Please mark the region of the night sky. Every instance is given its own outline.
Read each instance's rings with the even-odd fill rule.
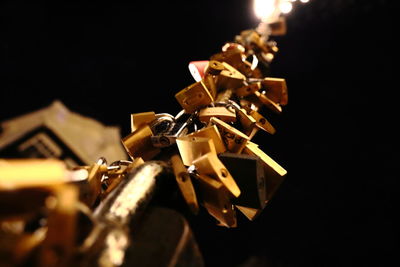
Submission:
[[[288,176],[275,197],[255,222],[241,220],[238,229],[217,228],[213,223],[192,223],[193,230],[208,266],[366,266],[376,262],[380,266],[393,266],[399,243],[397,214],[400,208],[395,204],[399,197],[397,135],[397,74],[394,70],[397,36],[398,30],[395,26],[394,7],[386,0],[311,0],[309,4],[296,6],[287,19],[288,33],[284,36],[274,38],[280,49],[271,67],[273,76],[287,79],[289,94],[289,103],[280,116],[265,113],[278,131],[273,137],[261,132],[256,137],[256,141],[263,150],[288,170]],[[101,4],[96,1],[35,1],[1,1],[0,6],[0,121],[47,106],[57,98],[71,110],[96,119],[106,124],[120,127],[122,137],[129,133],[131,113],[151,111],[175,114],[181,109],[174,97],[175,93],[194,82],[187,67],[190,61],[207,59],[242,30],[253,28],[259,23],[252,11],[252,1],[185,1],[181,3],[169,1],[111,1]]]

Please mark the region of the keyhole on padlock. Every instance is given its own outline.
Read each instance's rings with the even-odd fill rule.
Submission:
[[[186,182],[188,178],[188,174],[187,173],[183,173],[179,175],[180,178],[182,182]]]
[[[228,173],[226,169],[221,169],[220,172],[221,170],[221,175],[223,178],[227,178],[228,177]]]

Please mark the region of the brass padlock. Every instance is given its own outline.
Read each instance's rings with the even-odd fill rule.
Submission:
[[[224,71],[224,65],[220,62],[214,60],[210,60],[207,66],[206,66],[204,75],[203,80],[204,83],[208,89],[214,100],[216,98],[218,89],[217,87],[216,80],[216,76],[220,74],[223,69]]]
[[[230,200],[230,195],[225,186],[221,182],[214,179],[206,175],[202,174],[198,174],[194,177],[196,177],[198,181],[199,189],[202,201],[202,205],[207,209],[208,213],[218,220],[220,225],[232,228],[237,226],[236,214],[233,206]]]
[[[248,85],[246,85],[236,89],[235,92],[235,94],[239,97],[244,97],[253,94],[260,89],[261,89],[261,82],[256,82]]]
[[[243,86],[246,79],[246,76],[241,73],[236,69],[227,63],[222,61],[222,65],[223,64],[225,69],[222,71],[220,73],[216,78],[216,82],[218,90],[229,89],[235,89]]]
[[[175,97],[184,110],[188,113],[192,113],[198,109],[205,106],[209,105],[214,100],[208,89],[202,80],[187,87],[176,94]]]
[[[212,75],[219,75],[224,69],[225,68],[223,64],[222,63],[215,60],[210,60],[206,68],[205,72],[206,76],[207,74]]]
[[[263,130],[271,134],[275,134],[276,132],[276,130],[272,125],[265,117],[255,110],[253,110],[249,109],[251,110],[246,110],[247,114],[253,117],[256,121],[256,125],[258,128]]]
[[[103,175],[107,172],[107,166],[103,158],[100,158],[98,161],[87,168],[81,167],[75,168],[75,171],[80,169],[80,171],[87,170],[87,178],[76,182],[79,187],[79,199],[89,207],[93,207],[100,196],[102,191],[102,179]]]
[[[274,112],[279,114],[280,113],[282,112],[282,108],[279,103],[277,103],[273,101],[264,94],[258,91],[257,90],[254,94],[260,101],[261,103]]]
[[[154,147],[151,140],[153,133],[149,125],[144,125],[124,138],[122,139],[122,143],[130,157],[134,160],[135,158],[140,157],[146,161],[151,159],[162,151],[158,148]]]
[[[261,83],[262,87],[265,91],[265,96],[267,97],[274,102],[282,106],[287,105],[288,101],[288,94],[287,85],[285,79],[279,78],[274,78],[268,77],[263,79]]]
[[[215,107],[209,107],[201,109],[198,116],[199,116],[199,120],[202,122],[207,123],[210,121],[211,117],[215,117],[223,121],[228,122],[235,122],[236,120],[236,113],[234,109],[226,107],[227,106],[217,106]]]
[[[210,119],[210,124],[215,125],[218,129],[225,144],[227,149],[231,152],[239,153],[242,151],[246,144],[249,139],[249,137],[240,131],[226,123],[214,117]]]
[[[181,157],[184,165],[188,166],[192,165],[193,161],[203,155],[210,152],[217,153],[213,140],[210,138],[203,137],[187,136],[177,138],[176,142]]]
[[[254,136],[258,129],[256,125],[257,121],[251,116],[247,114],[246,110],[242,108],[237,108],[237,113],[241,124],[243,129],[243,133],[249,137],[249,140]]]
[[[222,139],[222,137],[218,129],[215,125],[211,125],[211,126],[206,127],[199,130],[188,135],[186,136],[189,137],[198,137],[209,138],[213,140],[213,142],[217,154],[224,152],[227,150],[225,145]]]
[[[265,177],[267,192],[267,201],[271,200],[272,197],[283,181],[287,173],[287,171],[258,147],[258,145],[252,142],[248,142],[243,152],[244,153],[250,155],[258,156],[261,160],[264,166],[265,173]]]
[[[210,58],[212,59],[220,62],[224,62],[228,64],[239,71],[241,73],[248,77],[251,77],[252,73],[252,64],[246,60],[246,56],[243,51],[242,51],[238,48],[232,48],[230,49],[214,55]]]
[[[152,112],[147,112],[137,113],[131,114],[131,132],[133,132],[135,131],[142,126],[150,124],[150,123],[156,119],[156,115],[155,112],[154,112],[150,111]]]
[[[236,183],[234,179],[228,170],[224,165],[218,158],[217,154],[209,152],[194,160],[193,163],[197,172],[200,174],[204,174],[210,176],[215,179],[221,182],[234,197],[238,197],[240,195],[241,191]]]
[[[190,209],[194,214],[198,214],[199,208],[196,192],[192,183],[191,178],[179,155],[173,155],[170,159],[177,183],[181,193],[186,202]]]

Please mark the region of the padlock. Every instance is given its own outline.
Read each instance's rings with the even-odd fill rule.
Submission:
[[[282,112],[282,108],[279,103],[277,103],[273,101],[269,98],[263,93],[259,92],[261,91],[257,91],[253,94],[260,100],[261,103],[274,112],[279,114],[280,113]]]
[[[237,226],[237,222],[236,215],[234,208],[230,200],[230,195],[225,186],[221,182],[214,179],[204,174],[198,174],[194,176],[197,178],[200,193],[202,201],[202,205],[207,209],[208,213],[218,220],[219,224],[229,228],[233,228]]]
[[[240,121],[244,129],[244,133],[251,139],[259,129],[263,130],[273,135],[276,131],[274,127],[270,124],[268,120],[254,109],[248,106],[250,105],[245,104],[245,108],[241,108],[238,104],[233,101],[230,101],[230,105],[236,110]]]
[[[218,129],[226,147],[228,151],[236,153],[240,153],[242,151],[246,144],[249,139],[249,137],[240,131],[226,123],[214,117],[213,116],[210,120],[210,125],[215,125]]]
[[[108,171],[106,162],[104,158],[100,158],[97,162],[91,165],[87,170],[87,178],[75,182],[79,187],[79,197],[80,201],[84,203],[89,207],[93,207],[100,196],[102,191],[102,181],[103,175],[105,175]],[[76,170],[80,169],[85,170],[79,167],[74,169]]]
[[[190,175],[187,170],[182,161],[181,157],[178,155],[173,155],[170,159],[175,176],[178,186],[182,195],[190,209],[192,213],[197,214],[199,210],[199,207],[196,192],[192,183]]]
[[[252,116],[248,115],[245,109],[238,107],[235,106],[238,117],[243,129],[243,133],[247,136],[248,136],[250,141],[253,136],[254,136],[258,129],[256,125],[256,121],[257,122]]]
[[[205,73],[203,79],[204,84],[205,84],[213,98],[214,99],[216,98],[218,90],[216,82],[216,78],[221,72],[221,71],[225,69],[224,65],[218,61],[210,60],[207,66],[206,65]]]
[[[285,79],[279,78],[274,78],[268,77],[263,79],[261,83],[262,87],[265,91],[265,96],[267,97],[274,102],[282,106],[287,105],[288,101],[288,94],[287,85]]]
[[[176,138],[187,134],[189,130],[189,127],[193,124],[194,120],[198,113],[189,114],[181,115],[179,119],[172,118],[172,121],[167,120],[168,122],[167,126],[160,130],[158,126],[163,126],[158,124],[152,125],[153,136],[151,138],[152,143],[154,147],[161,147],[159,148],[170,146],[176,143]],[[163,118],[164,117],[160,117],[159,120]],[[162,120],[161,123],[165,123]],[[169,118],[169,116],[166,117]]]
[[[223,71],[225,67],[224,66],[221,62],[213,60],[210,60],[205,70],[205,75],[218,75]]]
[[[241,191],[230,173],[224,165],[218,158],[217,154],[209,152],[194,160],[193,163],[197,172],[200,174],[204,174],[210,176],[215,179],[221,182],[234,197],[238,197],[240,195]]]
[[[255,110],[248,109],[250,110],[246,110],[247,114],[253,117],[256,121],[256,125],[258,128],[263,130],[271,134],[275,134],[276,130],[272,125],[265,117]]]
[[[175,97],[184,110],[188,113],[192,113],[198,109],[205,106],[209,105],[214,100],[208,89],[202,80],[187,87],[176,94]]]
[[[188,166],[192,165],[192,162],[196,159],[209,152],[216,153],[216,149],[214,144],[213,139],[204,137],[184,136],[176,139],[177,146],[184,165]]]
[[[162,151],[158,148],[153,146],[151,139],[153,133],[149,125],[143,125],[135,131],[130,134],[121,140],[127,152],[133,161],[136,157],[141,157],[145,161],[152,159],[154,157]]]
[[[218,157],[227,169],[234,179],[241,191],[240,197],[232,200],[233,204],[256,209],[263,209],[266,204],[266,195],[267,197],[265,175],[263,165],[259,157],[250,155],[225,152],[218,155]]]
[[[232,48],[230,49],[214,55],[210,58],[213,60],[221,62],[224,62],[228,64],[237,70],[241,73],[248,77],[252,77],[252,64],[246,60],[246,56],[240,49],[236,48]]]
[[[217,89],[220,91],[226,89],[235,89],[243,86],[246,79],[246,76],[241,73],[236,69],[227,63],[226,62],[222,62],[223,65],[225,69],[222,71],[220,73],[216,78]]]
[[[212,99],[214,99],[216,98],[218,89],[217,88],[216,82],[215,78],[216,79],[214,75],[208,74],[206,73],[202,80],[203,84],[205,85],[212,97]]]
[[[287,171],[258,147],[258,145],[252,142],[248,142],[243,152],[245,154],[251,155],[259,157],[264,166],[266,186],[267,192],[267,201],[270,201],[273,196],[283,181],[287,173]]]
[[[235,110],[226,106],[217,106],[213,107],[209,107],[201,109],[198,116],[199,116],[199,120],[202,122],[207,123],[209,122],[211,117],[215,117],[223,121],[228,122],[235,122],[236,120],[236,114]]]
[[[227,150],[225,145],[222,139],[222,137],[218,129],[215,125],[211,125],[211,126],[206,127],[194,132],[187,135],[188,138],[195,137],[199,137],[208,138],[212,139],[217,154],[224,152]]]
[[[256,83],[251,83],[249,84],[236,89],[235,92],[235,94],[239,97],[244,97],[253,94],[260,89],[261,89],[261,82],[254,82]]]
[[[142,126],[149,124],[156,119],[156,115],[154,111],[153,113],[151,110],[151,112],[147,112],[137,113],[131,114],[131,132],[133,132],[135,131]]]

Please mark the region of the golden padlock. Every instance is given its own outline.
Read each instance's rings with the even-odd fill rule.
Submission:
[[[202,80],[205,85],[208,89],[210,93],[214,100],[216,98],[218,89],[217,87],[216,80],[216,76],[220,74],[221,71],[225,68],[223,64],[220,62],[214,60],[210,60],[205,70],[204,76]]]
[[[211,57],[211,59],[226,63],[236,69],[241,73],[248,77],[252,76],[252,65],[250,62],[246,61],[246,57],[244,53],[244,52],[239,49],[235,48],[233,48],[217,54],[216,54]]]
[[[107,166],[101,163],[101,159],[99,161],[93,164],[87,169],[88,173],[87,178],[81,181],[77,181],[77,183],[80,188],[79,192],[80,194],[80,200],[88,206],[93,207],[96,201],[101,194],[102,189],[101,182],[103,176],[107,171]]]
[[[261,103],[274,112],[279,114],[280,113],[282,112],[282,108],[279,103],[277,103],[273,101],[264,94],[258,91],[257,90],[254,94],[259,100]]]
[[[184,165],[188,166],[192,165],[193,161],[203,155],[210,152],[217,153],[213,140],[210,138],[203,137],[187,136],[183,136],[185,137],[180,137],[176,139],[177,146]]]
[[[225,69],[216,77],[216,82],[218,90],[229,89],[235,89],[243,86],[246,79],[246,76],[241,73],[236,69],[227,63],[222,61],[222,65],[223,64]]]
[[[241,124],[243,128],[243,133],[249,137],[249,140],[253,137],[255,133],[258,129],[256,126],[257,121],[251,116],[247,114],[246,110],[242,108],[241,108],[237,110],[238,117]]]
[[[202,80],[187,87],[176,94],[175,97],[184,110],[188,113],[192,113],[198,109],[205,106],[209,105],[214,100],[208,89]]]
[[[225,107],[226,106],[218,106],[216,107],[209,107],[201,109],[198,116],[199,116],[199,120],[202,122],[207,123],[210,121],[211,117],[215,117],[223,121],[228,122],[235,122],[236,120],[236,113],[234,109]]]
[[[196,192],[192,183],[191,178],[179,155],[173,155],[170,159],[177,183],[181,193],[183,197],[190,209],[194,214],[198,214],[199,208]]]
[[[199,174],[204,174],[210,176],[215,179],[221,182],[234,197],[238,197],[240,194],[240,190],[236,183],[234,179],[222,162],[218,158],[217,154],[209,152],[194,160],[193,165],[195,166],[196,170]]]
[[[146,125],[150,123],[156,119],[156,115],[155,112],[151,111],[152,112],[147,112],[137,113],[131,114],[131,132],[133,132],[135,131],[142,126]]]
[[[205,74],[205,75],[202,80],[203,83],[206,87],[214,100],[217,95],[217,87],[216,83],[215,78],[214,76],[209,74]]]
[[[252,83],[248,85],[240,87],[235,90],[235,94],[239,97],[244,97],[253,94],[260,89],[261,89],[261,82],[255,82],[257,83]]]
[[[279,78],[273,78],[267,77],[261,82],[263,90],[264,88],[265,90],[265,96],[267,97],[274,102],[282,106],[287,105],[288,101],[288,94],[287,85],[285,79]]]
[[[140,157],[146,161],[151,159],[162,151],[158,148],[154,147],[151,140],[151,136],[153,135],[152,131],[149,125],[143,125],[138,129],[122,139],[122,143],[130,157],[134,160],[135,158]]]
[[[212,139],[217,154],[224,152],[227,150],[220,133],[218,129],[215,125],[211,125],[211,126],[206,127],[199,130],[188,135],[186,136],[189,137],[199,137],[208,138]]]
[[[200,191],[202,201],[202,205],[207,209],[208,213],[218,220],[220,225],[232,228],[237,226],[236,214],[230,199],[229,193],[224,185],[220,182],[206,175],[202,174],[196,175]]]
[[[206,76],[207,74],[212,75],[218,75],[223,71],[225,67],[224,66],[221,62],[214,60],[210,60],[206,68],[205,72]]]
[[[271,134],[275,134],[276,130],[272,125],[265,117],[255,110],[246,110],[247,114],[251,116],[255,119],[256,123],[256,125],[258,128],[263,130]]]
[[[230,152],[239,153],[242,151],[246,144],[249,139],[249,137],[240,131],[226,123],[214,117],[213,116],[210,120],[210,125],[215,125],[220,133],[226,147]]]

